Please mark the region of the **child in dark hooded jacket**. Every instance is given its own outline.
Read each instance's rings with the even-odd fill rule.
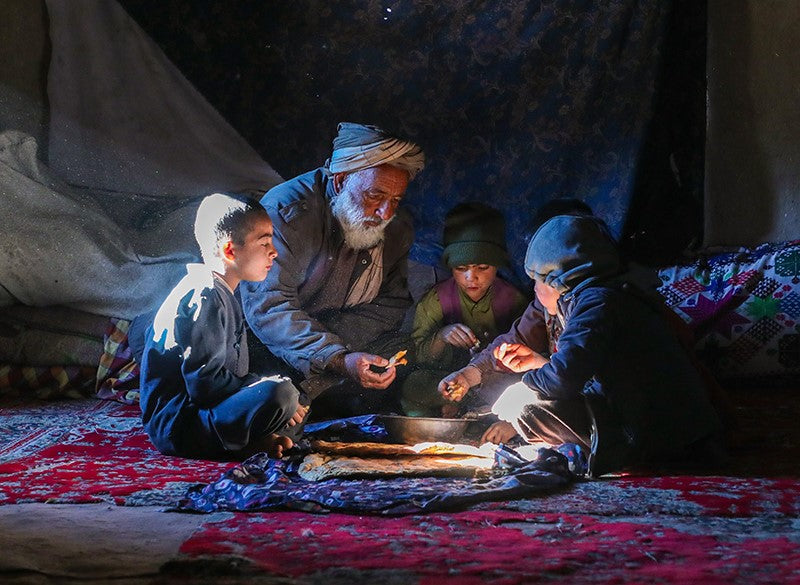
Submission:
[[[601,221],[593,217],[556,216],[543,224],[530,240],[524,269],[535,282],[536,300],[563,325],[556,352],[548,358],[520,343],[504,343],[494,350],[495,357],[508,369],[524,374],[521,382],[510,386],[493,405],[493,412],[513,425],[525,439],[553,444],[576,443],[589,451],[589,473],[596,476],[628,466],[666,461],[683,461],[711,451],[722,427],[708,398],[702,377],[664,318],[663,306],[626,279],[617,249]]]

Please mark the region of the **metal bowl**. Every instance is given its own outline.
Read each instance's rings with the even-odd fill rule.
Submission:
[[[390,415],[382,415],[381,419],[387,432],[390,441],[395,443],[414,444],[424,442],[455,442],[461,439],[471,420],[465,419],[413,417]]]

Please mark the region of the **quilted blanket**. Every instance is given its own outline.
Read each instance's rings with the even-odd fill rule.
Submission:
[[[800,239],[778,244],[764,244],[755,248],[700,256],[691,263],[665,268],[658,273],[663,283],[659,290],[669,306],[690,325],[694,332],[699,356],[719,379],[796,379],[800,371]]]

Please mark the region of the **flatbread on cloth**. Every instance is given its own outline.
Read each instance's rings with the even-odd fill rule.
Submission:
[[[319,481],[337,478],[378,478],[412,476],[484,477],[490,475],[493,461],[482,456],[441,456],[423,455],[398,457],[349,457],[317,453],[312,453],[305,456],[298,469],[298,476],[309,481]]]
[[[420,443],[416,445],[392,444],[373,442],[335,442],[316,440],[310,443],[311,450],[316,453],[322,453],[331,455],[365,457],[382,457],[407,456],[413,457],[428,456],[480,457],[490,459],[494,458],[494,448],[485,449],[463,444],[457,444],[442,442],[432,442]]]

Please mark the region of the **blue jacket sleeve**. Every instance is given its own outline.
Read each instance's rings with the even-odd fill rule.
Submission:
[[[293,200],[295,192],[283,193],[283,189],[276,188],[280,198],[272,196],[273,190],[262,201],[272,218],[274,230],[273,242],[278,254],[266,279],[261,282],[244,282],[239,286],[245,316],[253,332],[270,351],[306,376],[322,371],[327,363],[334,355],[347,350],[343,340],[303,309],[298,293],[314,260],[321,251],[323,239],[322,201],[312,197]]]
[[[547,331],[543,314],[543,309],[536,300],[530,302],[521,317],[515,320],[508,332],[499,335],[469,363],[484,372],[495,370],[500,371],[509,371],[499,365],[493,356],[494,349],[504,343],[521,343],[540,353],[546,353],[548,349]]]
[[[613,310],[604,294],[596,294],[590,289],[583,292],[568,311],[565,328],[558,340],[558,351],[551,356],[549,363],[538,369],[525,374],[522,381],[538,392],[539,396],[546,400],[573,399],[580,396],[586,384],[598,371],[606,359],[614,336],[614,320],[612,316]]]

